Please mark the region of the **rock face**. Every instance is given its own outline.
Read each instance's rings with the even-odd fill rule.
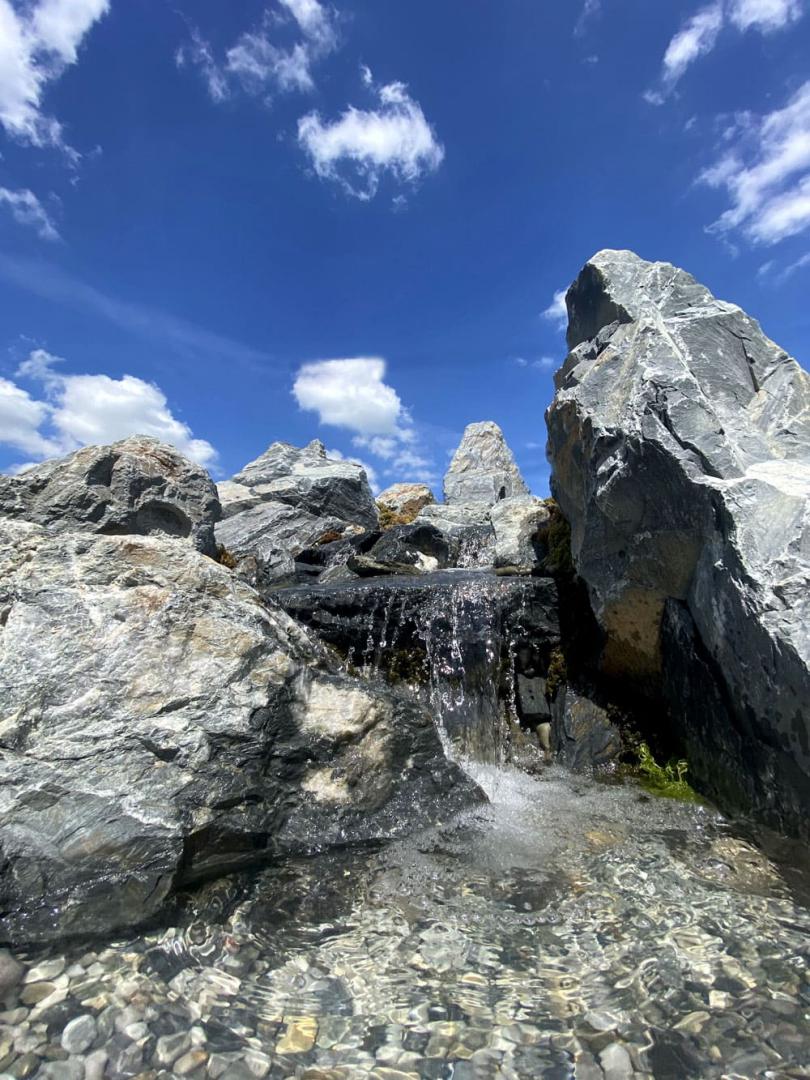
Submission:
[[[412,521],[423,507],[435,503],[435,498],[429,486],[421,483],[397,483],[386,489],[377,496],[377,503],[379,507],[395,515],[408,518]]]
[[[388,678],[405,682],[429,708],[458,752],[498,762],[508,736],[510,719],[532,730],[549,718],[545,676],[553,653],[560,643],[557,588],[552,578],[501,577],[476,571],[321,583],[278,590],[274,595],[285,610],[346,656],[352,667],[385,673]]]
[[[23,942],[129,926],[157,913],[175,888],[280,853],[391,835],[479,797],[474,785],[444,758],[431,715],[398,692],[341,675],[320,645],[276,606],[266,604],[229,570],[172,537],[51,532],[38,524],[0,518],[0,887],[0,939]]]
[[[532,570],[545,554],[538,540],[538,532],[550,521],[550,513],[542,500],[531,497],[520,496],[502,500],[491,509],[491,521],[495,536],[495,548],[494,563],[496,567],[513,567],[525,570]]]
[[[295,555],[325,538],[333,540],[348,534],[378,528],[378,512],[364,471],[359,465],[327,458],[323,444],[316,440],[303,449],[275,442],[258,458],[244,467],[230,482],[220,485],[224,518],[217,527],[216,540],[239,560],[250,557],[260,560],[266,580],[273,580],[294,574]]]
[[[454,455],[444,479],[444,496],[447,503],[474,504],[479,503],[489,507],[503,499],[530,494],[499,426],[491,421],[468,424],[461,442]]]
[[[46,526],[50,531],[78,530],[106,534],[160,534],[191,539],[199,551],[215,555],[214,526],[221,513],[216,488],[205,470],[182,457],[175,449],[147,436],[134,436],[108,446],[87,446],[64,458],[45,462],[15,477],[0,475],[0,517],[15,518]]]
[[[665,263],[647,263],[630,252],[602,251],[587,264],[568,293],[570,353],[556,378],[557,394],[547,415],[553,492],[572,527],[572,553],[607,639],[604,668],[662,687],[686,742],[693,774],[702,788],[728,804],[751,808],[776,827],[807,833],[810,773],[810,377],[740,309],[717,299],[685,272]]]

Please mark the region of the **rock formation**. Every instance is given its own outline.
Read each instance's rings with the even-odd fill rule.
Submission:
[[[238,561],[247,557],[260,560],[264,581],[280,580],[293,574],[295,557],[302,551],[323,540],[377,528],[378,512],[364,470],[356,464],[329,459],[322,443],[316,440],[302,450],[283,443],[274,443],[258,458],[247,465],[228,482],[219,485],[224,517],[216,529],[216,538]]]
[[[572,553],[607,639],[603,660],[605,670],[663,692],[688,751],[692,773],[702,787],[728,805],[752,808],[775,826],[806,832],[810,783],[810,377],[739,308],[718,300],[685,272],[665,263],[647,263],[630,252],[602,251],[587,264],[567,294],[570,353],[556,377],[556,397],[547,415],[553,492],[572,527]]]
[[[13,503],[13,516],[0,517],[0,743],[0,940],[33,941],[129,926],[157,913],[176,888],[285,852],[387,837],[480,797],[474,785],[444,757],[432,717],[413,700],[388,687],[360,682],[340,672],[324,648],[274,604],[262,598],[228,569],[171,535],[145,534],[144,514],[117,515],[116,535],[95,535],[95,520],[85,529],[72,502],[79,481],[34,492],[32,513],[48,526],[24,520],[23,495]],[[187,521],[203,521],[213,486],[200,483],[197,505],[183,488],[178,496]],[[86,452],[87,461],[110,460],[108,452]],[[152,457],[161,458],[163,450],[141,440],[126,441],[149,446]],[[60,477],[60,463],[51,463],[41,474]],[[77,470],[73,456],[61,469]],[[74,528],[58,527],[61,514]],[[120,535],[129,521],[134,532]],[[155,484],[166,498],[167,484]]]
[[[528,496],[516,496],[501,501],[492,508],[490,516],[495,538],[494,563],[496,567],[513,567],[526,571],[531,571],[546,554],[537,536],[550,519],[550,512],[542,500]]]
[[[490,420],[468,425],[444,479],[444,494],[447,504],[480,504],[491,506],[502,499],[530,494],[499,426]]]
[[[78,530],[107,534],[159,534],[191,539],[199,551],[214,555],[214,526],[221,513],[216,488],[205,470],[182,457],[175,449],[147,436],[134,436],[108,446],[87,446],[64,458],[47,461],[16,476],[0,476],[0,518],[15,518],[46,526],[50,532]]]

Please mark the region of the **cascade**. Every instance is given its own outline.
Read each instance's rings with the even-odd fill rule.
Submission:
[[[441,571],[416,578],[395,576],[316,586],[297,586],[274,593],[284,608],[344,655],[346,669],[371,679],[384,678],[407,685],[430,708],[446,751],[454,760],[500,763],[510,760],[521,727],[533,727],[543,717],[545,681],[550,656],[559,641],[554,582],[547,578],[500,577],[483,570]]]

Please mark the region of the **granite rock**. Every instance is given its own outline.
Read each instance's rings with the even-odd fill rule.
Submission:
[[[530,494],[499,426],[491,421],[468,424],[459,446],[456,450],[444,479],[444,500],[450,504],[460,504],[480,503],[488,507],[503,499]]]

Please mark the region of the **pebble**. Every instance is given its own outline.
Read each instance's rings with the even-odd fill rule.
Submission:
[[[305,1017],[289,1021],[285,1034],[276,1047],[276,1052],[280,1054],[301,1053],[308,1052],[315,1043],[317,1032],[317,1021],[311,1017]]]
[[[57,957],[52,959],[44,961],[39,964],[34,966],[27,971],[25,978],[25,983],[34,983],[50,981],[61,975],[65,968],[66,963],[64,957]]]
[[[186,1033],[178,1033],[173,1035],[162,1036],[157,1039],[155,1050],[155,1059],[159,1065],[168,1068],[181,1056],[191,1048],[191,1037]]]
[[[189,1051],[177,1060],[173,1066],[173,1072],[177,1075],[184,1076],[189,1074],[207,1063],[208,1055],[206,1051],[197,1049]]]
[[[606,1080],[628,1080],[632,1077],[634,1072],[630,1056],[626,1048],[620,1044],[613,1042],[606,1047],[599,1053],[599,1063],[605,1075]]]
[[[27,983],[23,988],[20,997],[23,1004],[33,1006],[46,999],[57,992],[57,988],[54,983],[46,981],[42,982]]]
[[[97,1031],[95,1019],[90,1014],[83,1014],[70,1021],[64,1028],[61,1038],[61,1045],[69,1054],[82,1054],[91,1046],[96,1037]]]
[[[108,1060],[108,1054],[103,1048],[99,1048],[88,1055],[85,1059],[85,1080],[102,1080]]]

